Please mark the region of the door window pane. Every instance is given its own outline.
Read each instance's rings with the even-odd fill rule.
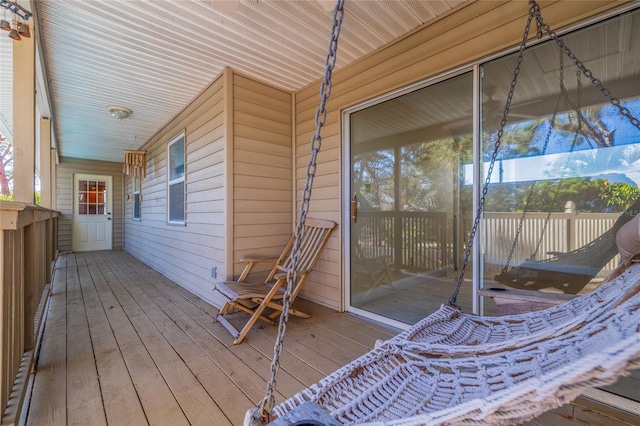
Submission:
[[[552,40],[526,51],[510,113],[487,196],[484,217],[484,278],[490,286],[501,284],[511,287],[576,294],[595,288],[619,264],[614,234],[623,221],[631,218],[637,209],[634,205],[639,196],[637,162],[640,157],[640,131],[614,107]],[[640,19],[640,13],[636,12],[567,35],[564,39],[569,47],[613,93],[632,114],[640,118],[640,66],[635,49],[619,50],[628,35],[621,26]],[[499,120],[507,93],[515,59],[513,55],[490,62],[484,66],[483,91],[483,143],[485,166],[493,152]]]
[[[483,253],[484,285],[573,294],[583,294],[597,287],[620,264],[615,239],[616,230],[640,211],[640,131],[603,95],[551,41],[526,50],[508,122],[489,189],[483,221],[484,228]],[[636,42],[640,37],[640,11],[636,10],[565,36],[564,42],[636,119],[640,118],[640,50]],[[485,162],[490,159],[515,60],[513,55],[484,65],[483,93],[483,133]],[[639,402],[640,372],[636,370],[604,390]]]
[[[97,181],[78,180],[78,214],[83,215],[102,215],[107,213],[105,208],[107,201],[107,191],[106,182]]]
[[[351,225],[351,303],[354,307],[410,325],[437,310],[453,291],[458,273],[460,256],[465,247],[463,225],[471,211],[471,186],[464,184],[464,165],[472,163],[472,73],[462,75],[379,104],[351,114],[351,195],[353,206],[357,205],[357,218]],[[472,311],[471,280],[458,298],[467,311]]]
[[[171,223],[184,223],[185,219],[185,143],[184,133],[169,143],[168,148],[169,169],[168,190],[168,221]]]

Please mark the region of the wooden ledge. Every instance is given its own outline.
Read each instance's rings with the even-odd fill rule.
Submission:
[[[557,293],[553,293],[529,290],[522,290],[502,288],[482,288],[477,291],[480,296],[489,297],[493,298],[496,304],[497,313],[499,316],[526,313],[540,310],[572,300],[576,295]]]
[[[11,201],[0,201],[0,230],[16,230],[36,222],[44,221],[59,216],[59,212],[42,207],[37,205]]]

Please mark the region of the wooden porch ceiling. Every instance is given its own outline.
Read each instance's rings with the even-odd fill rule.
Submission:
[[[257,324],[242,344],[229,347],[233,339],[223,327],[214,321],[216,309],[180,287],[124,251],[63,254],[57,263],[45,332],[35,378],[27,425],[61,425],[72,424],[95,425],[180,425],[184,424],[221,425],[242,425],[245,411],[262,398],[268,378],[276,328]],[[393,333],[348,315],[335,312],[318,305],[299,300],[313,316],[308,320],[293,318],[288,329],[278,382],[278,401],[292,395],[369,350],[377,339],[388,339]],[[246,315],[235,320],[246,320]]]

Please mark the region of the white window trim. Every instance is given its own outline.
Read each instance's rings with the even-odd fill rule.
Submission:
[[[132,180],[132,184],[133,192],[132,190],[133,197],[132,216],[132,220],[137,221],[141,221],[141,204],[142,200],[141,195],[141,179],[133,176]],[[135,215],[136,207],[135,209],[136,203],[136,194],[138,197],[138,211],[139,215],[137,218]],[[136,180],[138,183],[138,189],[136,189]]]
[[[166,163],[167,171],[167,203],[166,216],[168,224],[177,225],[186,225],[186,185],[185,181],[186,171],[186,140],[185,131],[183,131],[169,142],[167,145],[167,165]],[[170,169],[170,149],[173,144],[177,143],[181,138],[184,145],[184,172],[181,177],[171,180],[170,177],[171,170]],[[183,221],[170,220],[170,214],[171,201],[170,198],[170,186],[178,183],[184,183],[183,212]]]

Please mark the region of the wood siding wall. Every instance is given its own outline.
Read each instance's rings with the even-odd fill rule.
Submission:
[[[225,277],[225,235],[226,231],[224,178],[227,137],[225,127],[225,103],[224,76],[220,76],[184,110],[154,136],[142,149],[147,151],[147,177],[141,181],[141,221],[132,221],[133,198],[126,195],[132,193],[132,178],[127,176],[125,182],[125,250],[187,289],[208,301],[213,303],[211,268],[215,265],[219,277]],[[167,143],[185,131],[185,190],[186,194],[185,225],[175,225],[167,223]]]
[[[79,173],[113,176],[113,210],[112,214],[113,220],[113,228],[112,245],[113,249],[122,249],[123,245],[123,182],[122,167],[120,163],[62,157],[56,175],[56,197],[57,203],[56,207],[60,213],[58,232],[58,247],[61,252],[67,252],[72,251],[72,229],[73,207],[73,175]]]
[[[249,256],[279,256],[292,234],[292,181],[292,98],[291,94],[255,81],[234,73],[233,84],[233,130],[234,134],[233,169],[233,233],[234,237],[233,250],[234,276],[238,276],[243,268],[241,258]],[[271,265],[265,265],[262,271],[269,269]]]
[[[219,305],[222,301],[214,300],[213,283],[237,276],[241,270],[240,258],[247,255],[278,255],[291,235],[292,223],[292,159],[291,94],[233,73],[229,68],[201,95],[142,148],[147,151],[147,177],[141,182],[141,221],[133,221],[132,178],[125,178],[125,250],[184,287],[213,304]],[[167,143],[185,130],[186,226],[169,225],[166,220],[167,210]],[[210,276],[213,265],[218,269],[216,277]]]
[[[521,39],[528,11],[527,3],[519,1],[479,1],[465,3],[448,14],[367,57],[334,74],[331,96],[327,104],[328,115],[323,131],[323,143],[311,206],[310,215],[341,222],[341,158],[342,146],[340,117],[342,110],[391,91],[465,65],[517,45]],[[302,294],[306,298],[336,308],[341,308],[341,255],[340,234],[338,231],[332,238]],[[296,93],[295,98],[296,195],[299,203],[300,190],[304,185],[304,176],[309,157],[308,143],[315,130],[314,116],[319,100],[319,81]],[[603,12],[626,2],[594,1],[585,2],[567,1],[540,1],[543,15],[552,28],[557,29]],[[349,26],[349,16],[345,16],[344,27]]]

